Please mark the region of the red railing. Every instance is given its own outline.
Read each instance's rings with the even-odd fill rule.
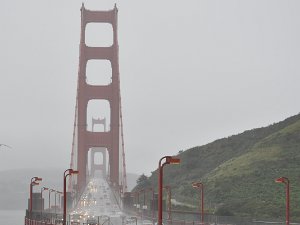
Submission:
[[[31,220],[27,218],[25,218],[25,225],[56,225],[54,224],[49,222],[41,221]]]

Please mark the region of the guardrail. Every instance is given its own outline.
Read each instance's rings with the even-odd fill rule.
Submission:
[[[202,224],[200,220],[201,216],[199,212],[191,212],[175,210],[171,210],[171,219],[168,218],[168,212],[164,210],[163,217],[163,224],[166,225],[285,225],[285,221],[276,219],[262,219],[245,217],[229,216],[219,216],[211,214],[204,214],[204,224]],[[152,218],[152,214],[151,210],[144,210],[139,209],[139,210],[135,209],[133,210],[127,209],[126,212],[129,215],[135,216],[141,222],[145,220],[153,223],[151,224],[156,224],[157,218],[157,211],[154,212],[154,218]],[[300,225],[300,223],[289,223],[292,225]]]
[[[54,225],[56,224],[46,222],[44,221],[30,220],[32,219],[25,218],[25,225]]]
[[[58,214],[46,212],[42,212],[44,213],[34,211],[30,213],[27,209],[26,212],[25,221],[25,225],[51,225],[62,224],[62,214]]]

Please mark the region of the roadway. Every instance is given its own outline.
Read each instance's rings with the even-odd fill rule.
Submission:
[[[70,214],[69,220],[71,221],[70,225],[120,225],[125,224],[132,223],[132,221],[126,219],[127,216],[123,214],[117,201],[116,197],[111,190],[109,185],[105,179],[101,178],[92,178],[87,185],[80,199],[75,208]]]

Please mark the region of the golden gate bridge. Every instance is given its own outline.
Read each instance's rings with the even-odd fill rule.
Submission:
[[[181,161],[175,157],[165,156],[159,162],[158,196],[153,188],[133,193],[128,192],[127,183],[125,153],[120,85],[118,33],[118,11],[116,4],[112,10],[104,11],[96,11],[88,10],[82,3],[81,12],[81,26],[77,88],[70,166],[64,173],[63,179],[64,183],[64,193],[55,190],[43,187],[40,192],[33,193],[33,187],[40,184],[42,177],[32,177],[30,184],[30,195],[25,220],[25,225],[52,225],[56,224],[71,225],[120,225],[138,225],[184,224],[200,225],[209,224],[221,224],[215,216],[204,215],[203,183],[194,183],[193,187],[199,189],[201,194],[201,213],[176,212],[171,210],[171,186],[163,187],[162,172],[163,167],[168,164],[176,164]],[[107,47],[97,46],[89,46],[86,42],[86,26],[92,23],[103,23],[110,24],[113,30],[112,45]],[[87,63],[92,60],[104,60],[109,61],[111,69],[111,82],[105,85],[95,85],[87,82]],[[109,104],[109,118],[93,118],[88,121],[87,110],[89,102],[94,100],[106,100]],[[163,188],[167,190],[168,195],[167,206],[168,215],[162,216],[163,208],[162,202]],[[248,224],[248,221],[238,220],[227,220],[223,218],[223,224]],[[48,189],[49,199],[49,208],[45,209],[43,194]],[[53,191],[55,195],[54,211],[50,204],[50,196]],[[251,224],[264,225],[265,221],[251,221]],[[99,131],[94,129],[96,125],[101,125],[103,129]],[[95,163],[98,155],[101,155],[100,163]],[[87,122],[91,123],[91,130],[88,129]],[[286,183],[283,178],[277,182]],[[56,194],[60,196],[56,204]],[[100,77],[102,71],[98,71]],[[99,107],[99,111],[104,110]],[[189,217],[188,221],[184,220]]]

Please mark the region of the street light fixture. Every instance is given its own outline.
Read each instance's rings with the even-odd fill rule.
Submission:
[[[41,190],[41,219],[42,217],[44,208],[43,199],[43,195],[42,195],[44,190],[48,190],[50,189],[46,187],[42,187]]]
[[[38,177],[33,177],[31,178],[30,187],[30,210],[29,208],[30,214],[30,218],[32,214],[32,190],[33,188],[31,187],[38,185],[39,185],[38,181],[42,181],[42,178]]]
[[[199,190],[201,193],[201,224],[203,225],[204,223],[204,188],[203,183],[199,182],[194,182],[193,184],[192,182],[192,187],[198,189],[199,189]]]
[[[158,225],[162,225],[162,196],[163,178],[163,167],[168,164],[179,164],[181,159],[170,156],[164,156],[159,160],[159,164],[158,171],[159,169],[158,184]],[[165,162],[162,164],[161,164],[164,159],[165,159]]]
[[[290,203],[289,188],[289,179],[285,177],[280,177],[275,180],[276,183],[284,183],[286,188],[286,225],[289,225],[289,217]]]
[[[57,191],[53,189],[49,189],[49,201],[48,202],[49,214],[51,210],[51,203],[50,205],[51,199],[51,193]]]
[[[80,172],[72,169],[68,169],[64,171],[63,185],[64,191],[63,190],[64,196],[64,203],[63,218],[63,225],[66,225],[66,210],[67,212],[66,207],[66,178],[70,175],[74,174],[78,174]]]

